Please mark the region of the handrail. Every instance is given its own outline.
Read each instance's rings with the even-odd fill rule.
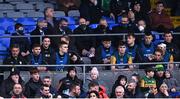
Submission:
[[[127,33],[110,33],[108,34],[68,34],[68,36],[75,37],[80,36],[84,36],[82,37],[87,36],[124,36],[129,34]],[[0,38],[10,38],[8,37],[13,38],[26,37],[39,37],[44,36],[55,37],[59,37],[63,35],[61,34],[59,35],[27,35],[21,36],[23,35],[13,36],[2,35],[4,36],[1,35]],[[144,33],[135,33],[135,35],[144,35]],[[180,33],[178,32],[174,33],[172,34],[174,35],[180,35]],[[157,33],[161,35],[165,33]]]
[[[75,66],[79,67],[82,66],[120,66],[135,65],[148,65],[163,64],[180,64],[180,62],[150,62],[148,63],[137,63],[127,64],[129,63],[121,64],[74,64],[62,65],[63,66],[68,66],[66,67]],[[22,67],[29,67],[33,66],[34,67],[38,66],[42,67],[49,66],[47,67],[52,66],[61,66],[61,65],[0,65],[0,69],[2,66],[4,67],[5,66],[10,67],[15,66],[20,67],[24,66]]]

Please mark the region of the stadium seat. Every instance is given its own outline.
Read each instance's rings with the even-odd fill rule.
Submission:
[[[7,17],[14,18],[26,17],[23,15],[25,14],[21,12],[17,12],[11,11],[13,12],[7,12]]]
[[[26,26],[27,25],[31,25],[29,26],[36,25],[36,22],[33,18],[27,17],[23,18],[18,18],[16,22],[19,23],[20,23]]]
[[[0,7],[1,11],[8,10],[14,10],[14,6],[10,4],[0,4]]]
[[[80,15],[80,14],[79,10],[71,10],[69,11],[68,12],[68,16],[79,17]]]
[[[28,34],[32,32],[36,27],[37,26],[25,26],[25,33],[29,33]]]
[[[7,29],[7,33],[10,34],[15,33],[15,27],[13,26],[8,26]]]
[[[65,17],[65,15],[64,11],[55,11],[54,16],[55,17]]]
[[[120,24],[109,24],[109,29],[112,30],[112,27],[119,25]]]
[[[43,10],[47,7],[51,7],[54,8],[54,5],[50,3],[37,3],[36,6],[36,10],[43,11],[45,11]]]
[[[1,45],[5,47],[4,50],[5,48],[8,49],[9,48],[10,42],[10,38],[1,38],[0,41]],[[6,34],[6,35],[3,36],[10,36]]]
[[[1,10],[0,15],[0,17],[4,17],[4,14]]]
[[[4,0],[7,2],[23,2],[25,0]]]
[[[35,18],[44,17],[44,14],[41,12],[27,12],[27,17],[31,17]]]
[[[11,26],[15,24],[15,21],[11,18],[0,18],[0,24],[1,22],[0,26],[3,26],[5,29],[6,30],[8,26]]]
[[[29,3],[32,2],[44,2],[44,0],[24,0],[24,1]]]
[[[25,3],[20,3],[16,4],[16,10],[33,10],[34,8],[35,7],[31,4]]]
[[[0,3],[5,2],[2,0],[0,0]]]
[[[74,30],[75,29],[80,25],[70,25],[68,26],[73,32]]]
[[[4,35],[5,34],[5,30],[4,27],[0,26],[0,35]]]
[[[89,25],[89,27],[93,29],[97,28],[98,24],[93,24]]]
[[[122,16],[118,16],[118,23],[121,23],[121,20]]]

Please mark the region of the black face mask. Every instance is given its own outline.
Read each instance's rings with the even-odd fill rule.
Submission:
[[[47,27],[43,27],[42,29],[43,31],[47,31],[49,29]]]
[[[17,32],[21,35],[25,34],[24,33],[23,34],[24,30],[17,30]]]
[[[102,29],[106,29],[106,26],[104,25],[99,25],[99,28]]]
[[[82,24],[79,26],[82,30],[86,30],[86,24]]]
[[[61,29],[65,31],[68,29],[68,26],[61,26]]]

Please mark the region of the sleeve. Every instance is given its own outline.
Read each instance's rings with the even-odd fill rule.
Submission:
[[[115,56],[111,56],[110,63],[112,64],[116,64],[116,57]]]
[[[24,94],[26,97],[30,97],[30,92],[31,94],[29,84],[28,82],[25,86],[25,90]]]
[[[144,88],[145,87],[145,83],[144,79],[141,79],[140,83],[140,87]]]

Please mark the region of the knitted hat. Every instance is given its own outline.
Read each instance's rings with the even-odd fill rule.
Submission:
[[[155,66],[156,71],[164,71],[164,66],[161,64],[159,64]]]

